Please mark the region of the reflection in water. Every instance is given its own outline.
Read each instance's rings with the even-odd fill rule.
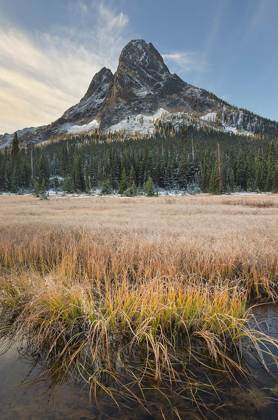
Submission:
[[[3,354],[0,357],[0,420],[7,420],[53,420],[72,419],[76,420],[113,418],[146,420],[178,418],[174,408],[178,408],[180,419],[202,418],[201,413],[197,406],[185,404],[181,395],[177,395],[171,400],[173,405],[171,409],[167,400],[162,394],[168,391],[162,388],[159,393],[147,388],[153,388],[151,384],[144,384],[145,397],[148,402],[147,408],[149,412],[136,401],[136,393],[138,389],[132,389],[135,394],[134,398],[122,401],[119,393],[116,403],[104,392],[98,391],[97,404],[92,396],[91,403],[87,385],[77,379],[69,378],[65,375],[63,379],[56,377],[51,360],[45,355],[36,354],[35,349],[27,348],[24,342],[9,342],[9,349],[5,348],[7,339],[0,350]],[[252,381],[240,380],[240,385],[234,381],[229,383],[217,374],[214,378],[210,375],[209,379],[218,383],[218,387],[221,391],[221,404],[216,395],[203,393],[202,398],[211,411],[204,414],[205,418],[217,418],[217,416],[228,419],[278,419],[278,385],[274,378],[278,379],[278,370],[277,365],[273,365],[273,361],[265,354],[266,362],[270,363],[271,372],[267,374],[259,362],[250,356],[246,357],[246,364],[252,374]],[[256,317],[262,330],[274,337],[278,335],[278,310],[277,305],[263,305],[254,309]],[[109,387],[115,387],[115,383],[110,379]],[[117,403],[122,403],[118,410]]]

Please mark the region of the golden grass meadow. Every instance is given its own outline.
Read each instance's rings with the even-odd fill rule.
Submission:
[[[22,340],[30,353],[39,358],[44,368],[42,375],[51,375],[59,385],[70,377],[88,384],[91,399],[95,401],[101,393],[106,393],[117,406],[120,400],[131,400],[147,408],[146,392],[153,388],[169,402],[177,418],[183,418],[173,398],[198,408],[201,417],[216,414],[207,402],[212,395],[222,401],[217,389],[224,380],[238,381],[240,377],[248,378],[249,373],[244,361],[244,353],[252,354],[268,373],[269,367],[265,359],[277,364],[277,356],[273,350],[278,348],[278,340],[261,331],[252,312],[252,306],[267,302],[277,303],[278,246],[278,195],[238,196],[203,196],[131,198],[88,196],[84,197],[54,196],[42,201],[28,196],[0,196],[0,308],[1,312],[0,337],[4,340]]]

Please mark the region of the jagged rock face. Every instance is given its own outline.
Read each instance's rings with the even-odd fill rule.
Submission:
[[[147,44],[144,40],[133,40],[123,50],[120,56],[118,68],[114,78],[113,86],[106,101],[101,111],[101,123],[100,128],[105,130],[117,123],[127,116],[141,113],[154,114],[160,107],[170,112],[181,111],[202,111],[208,109],[216,109],[218,104],[214,96],[203,90],[195,88],[187,84],[175,74],[170,73],[161,56],[151,43]]]
[[[201,118],[204,114],[225,112],[226,121],[234,121],[234,109],[211,93],[187,84],[175,74],[171,74],[164,62],[162,57],[152,44],[141,40],[133,40],[127,44],[121,53],[117,70],[114,76],[109,69],[104,67],[94,76],[85,95],[80,102],[69,109],[57,120],[49,125],[40,127],[21,130],[17,132],[20,141],[39,143],[70,132],[73,126],[87,132],[89,128],[98,126],[101,131],[108,130],[130,116],[135,116],[139,114],[152,115],[162,108],[171,113],[181,112],[188,113],[194,113],[195,118]],[[235,128],[248,131],[251,126],[252,132],[261,132],[263,127],[269,127],[272,123],[272,130],[278,130],[278,124],[244,111],[238,121],[232,123]],[[13,138],[13,134],[0,135],[0,148],[11,145]]]
[[[95,74],[83,99],[85,99],[93,97],[98,98],[104,100],[106,96],[107,90],[111,84],[113,80],[113,75],[110,69],[103,67],[99,72]]]
[[[113,79],[113,75],[110,69],[104,67],[94,76],[85,95],[78,104],[72,107],[65,112],[59,121],[63,120],[65,122],[71,123],[85,124],[96,118],[102,106],[103,102],[106,98],[108,92],[112,85]]]
[[[113,88],[111,92],[110,105],[113,106],[124,100],[131,102],[135,99],[139,101],[149,96],[153,97],[155,90],[156,92],[170,74],[170,73],[161,56],[152,44],[147,44],[143,41],[135,41],[131,41],[123,50],[120,56],[118,68],[114,80]]]

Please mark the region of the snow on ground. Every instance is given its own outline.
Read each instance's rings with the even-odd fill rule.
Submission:
[[[161,108],[153,115],[147,115],[139,114],[136,116],[131,116],[124,119],[117,124],[110,127],[107,131],[112,132],[120,131],[124,131],[127,133],[134,133],[136,132],[143,135],[150,134],[154,132],[156,120],[160,119],[164,115],[170,114],[165,109]]]
[[[81,199],[87,199],[100,197],[107,198],[112,198],[131,199],[135,197],[128,197],[123,195],[119,195],[116,191],[111,194],[107,195],[100,195],[101,189],[95,189],[90,194],[80,193],[81,194],[73,193],[67,193],[60,191],[51,190],[47,191],[49,198],[66,199],[66,198]],[[176,197],[197,195],[200,196],[210,196],[211,194],[206,193],[202,193],[199,188],[184,190],[167,190],[159,188],[154,195],[161,197]],[[242,191],[242,192],[223,193],[217,197],[242,196],[270,196],[274,193],[268,192],[247,192]],[[21,197],[33,196],[33,193],[27,192],[29,193],[18,194],[7,192],[0,192],[0,200],[2,196],[23,196]],[[145,196],[142,192],[136,197],[141,197]]]
[[[91,198],[95,197],[128,198],[135,198],[133,197],[129,197],[118,194],[115,190],[112,194],[104,195],[100,195],[101,189],[96,189],[89,194],[81,193],[80,194],[74,193],[70,193],[72,194],[61,192],[62,191],[57,192],[53,190],[49,191],[49,196],[59,198],[66,198],[68,197],[78,199]],[[206,196],[211,194],[206,193],[202,193],[199,188],[184,190],[167,190],[160,187],[156,193],[158,197],[164,197],[193,196],[191,195]],[[218,196],[251,196],[270,195],[273,193],[267,192],[262,193],[260,192],[254,192],[256,191],[250,192],[243,191],[241,192],[224,193]],[[143,193],[139,193],[137,197],[141,197],[145,195]],[[16,195],[14,194],[4,193],[1,195]],[[26,195],[33,195],[31,194],[23,194]]]
[[[98,128],[99,127],[99,123],[94,118],[94,120],[87,124],[81,125],[74,125],[66,124],[66,127],[65,127],[68,133],[76,133],[87,132]]]

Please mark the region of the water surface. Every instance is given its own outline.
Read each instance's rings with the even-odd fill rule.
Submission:
[[[127,402],[119,409],[108,396],[99,394],[98,399],[98,405],[93,399],[90,403],[88,387],[81,382],[75,382],[69,381],[65,384],[57,386],[54,381],[46,376],[40,377],[43,369],[39,362],[26,357],[24,345],[15,343],[6,349],[2,343],[0,362],[0,420],[7,420],[97,420],[109,418],[118,419],[152,420],[178,418],[167,402],[160,394],[153,391],[145,392],[149,402],[149,414],[138,403]],[[216,410],[217,415],[224,419],[276,420],[278,416],[278,365],[270,364],[271,375],[266,373],[262,366],[254,358],[248,357],[246,362],[253,379],[249,381],[240,379],[240,384],[225,381],[222,386],[221,403],[216,396],[204,397],[211,410]],[[255,308],[254,312],[261,329],[274,337],[278,336],[278,306],[269,304]],[[182,419],[202,418],[197,408],[193,406],[183,408],[182,399],[174,401]],[[216,414],[205,413],[205,418],[217,419]],[[271,364],[271,359],[266,356],[266,361]]]

